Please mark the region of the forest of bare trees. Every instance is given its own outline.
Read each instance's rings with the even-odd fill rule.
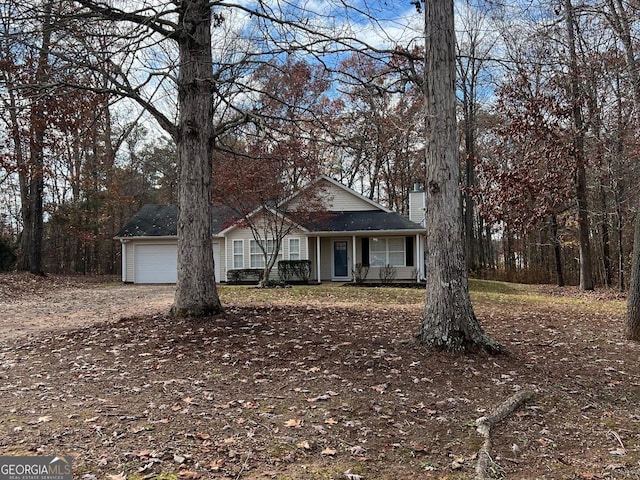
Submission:
[[[638,210],[638,129],[640,86],[637,61],[639,5],[621,0],[580,1],[456,2],[458,124],[464,248],[470,275],[498,279],[627,289],[630,278],[635,217]],[[179,193],[180,120],[176,115],[175,78],[172,74],[180,46],[175,19],[181,13],[154,5],[156,26],[140,21],[146,9],[124,13],[100,11],[100,3],[43,1],[30,4],[4,0],[0,12],[0,96],[0,267],[39,272],[97,274],[120,272],[119,247],[111,238],[121,225],[144,203],[176,203]],[[409,1],[396,21],[403,24],[404,36],[388,32],[386,48],[365,49],[365,41],[329,43],[328,23],[350,25],[348,38],[357,31],[355,15],[333,11],[315,22],[301,6],[296,12],[246,11],[209,2],[202,8],[213,9],[213,76],[217,82],[209,143],[215,156],[233,158],[241,164],[257,146],[288,161],[275,162],[292,184],[302,184],[317,173],[327,174],[368,197],[406,215],[410,190],[425,180],[425,126],[423,96],[414,79],[423,76],[423,33],[420,15]],[[374,26],[377,9],[369,8]],[[120,22],[129,19],[128,31]]]

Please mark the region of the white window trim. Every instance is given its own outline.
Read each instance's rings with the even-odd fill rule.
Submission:
[[[232,265],[233,269],[244,269],[245,262],[244,245],[244,239],[233,239],[232,242],[232,249],[231,253]],[[235,246],[236,242],[239,242],[241,246],[241,253],[236,253]],[[240,256],[241,260],[241,266],[236,266],[235,262],[236,256]]]
[[[292,240],[296,240],[298,243],[298,253],[297,251],[298,258],[293,260],[302,260],[302,241],[300,237],[289,237],[288,240],[288,254],[287,256],[289,260],[292,260],[291,257],[291,244]]]
[[[369,247],[369,262],[372,267],[376,267],[381,268],[390,265],[398,268],[402,267],[406,267],[406,242],[404,241],[404,237],[371,237]],[[389,241],[391,239],[402,239],[402,246],[403,260],[402,264],[394,265],[390,263],[389,258],[390,258]],[[373,265],[373,262],[371,260],[373,256],[372,253],[372,246],[374,238],[379,241],[384,241],[385,248],[384,252],[385,260],[384,265]],[[400,253],[400,250],[394,250],[393,253]],[[379,254],[382,254],[382,251],[379,251]]]
[[[260,266],[254,267],[252,264],[251,259],[255,256],[259,255],[261,259],[261,264],[264,260],[264,255],[262,251],[258,245],[258,241],[251,239],[249,249],[249,264],[250,268],[264,268],[264,266]],[[280,248],[276,260],[277,265],[278,257],[282,260],[283,256],[283,242],[280,242]],[[256,245],[258,249],[258,253],[252,253],[252,245]],[[267,245],[269,241],[274,243],[277,241],[274,239],[266,239]]]

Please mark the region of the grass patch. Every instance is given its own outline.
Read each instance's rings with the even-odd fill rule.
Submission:
[[[383,287],[344,287],[335,283],[310,286],[297,286],[281,289],[261,289],[250,286],[238,286],[220,285],[219,290],[223,304],[228,305],[253,303],[275,305],[340,306],[362,308],[385,308],[410,307],[421,308],[424,304],[426,292],[422,289]],[[489,308],[515,306],[519,308],[529,307],[560,308],[575,308],[587,313],[597,313],[617,315],[624,313],[626,306],[625,301],[607,292],[579,292],[573,287],[553,290],[539,286],[485,280],[471,279],[469,283],[471,296],[474,306],[484,309]]]

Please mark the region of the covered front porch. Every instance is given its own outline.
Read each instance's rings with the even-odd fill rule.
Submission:
[[[342,282],[360,281],[377,282],[392,274],[397,281],[419,281],[424,278],[424,239],[421,233],[407,235],[404,231],[393,234],[376,235],[371,232],[365,232],[347,235],[340,235],[335,232],[321,234],[315,233],[307,237],[307,250],[312,269],[312,280],[319,282],[327,281]]]

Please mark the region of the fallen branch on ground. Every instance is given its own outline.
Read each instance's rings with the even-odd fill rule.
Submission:
[[[476,420],[477,430],[480,435],[484,438],[484,442],[478,453],[476,467],[476,480],[485,480],[490,478],[487,473],[488,468],[491,462],[491,457],[490,453],[491,447],[491,429],[501,422],[527,401],[533,397],[534,393],[532,390],[521,390],[510,397],[489,414]]]

